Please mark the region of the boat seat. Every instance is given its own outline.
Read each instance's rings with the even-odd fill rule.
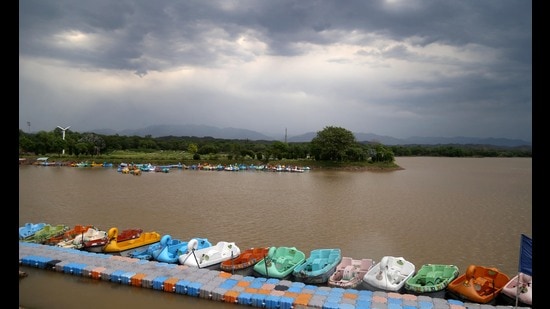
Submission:
[[[476,278],[475,283],[475,288],[479,295],[487,295],[491,294],[495,292],[495,289],[491,280],[484,279],[484,277],[483,280],[478,280],[482,278]],[[480,284],[477,287],[476,285]]]
[[[441,281],[440,278],[442,274],[441,271],[431,271],[426,274],[426,283],[429,285],[431,285],[439,283]]]
[[[395,270],[390,270],[387,274],[388,280],[393,284],[398,284],[406,278],[406,275],[402,274],[398,269],[393,269]]]
[[[276,267],[279,269],[285,270],[289,268],[292,260],[290,258],[284,257],[279,257],[275,262]]]
[[[339,268],[343,269],[344,268],[350,265],[352,265],[352,258],[350,257],[343,257],[341,262],[339,266]]]
[[[281,264],[281,265],[288,264],[288,262],[290,259],[286,257],[279,257],[278,259],[277,257],[276,263]]]
[[[336,253],[331,253],[328,257],[329,264],[330,263],[332,263],[340,258],[340,255]]]
[[[488,294],[490,293],[488,292],[493,290],[491,286],[491,281],[483,277],[478,277],[474,279],[474,289],[479,293],[477,294],[484,295]]]
[[[350,265],[344,268],[343,275],[343,280],[349,280],[353,278],[354,276],[353,274],[354,266]]]

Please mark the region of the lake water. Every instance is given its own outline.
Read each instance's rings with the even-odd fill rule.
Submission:
[[[92,224],[105,230],[115,226],[119,229],[138,228],[185,240],[194,237],[204,237],[214,244],[219,241],[233,241],[243,250],[249,247],[272,246],[294,246],[307,253],[316,248],[341,248],[343,256],[380,260],[384,255],[401,256],[418,266],[428,263],[456,264],[462,274],[471,263],[499,268],[510,276],[517,274],[521,233],[532,236],[532,158],[460,158],[396,157],[397,164],[404,170],[375,172],[361,171],[312,170],[304,173],[202,171],[173,169],[168,173],[144,173],[140,176],[119,173],[113,168],[91,168],[19,166],[19,227],[29,222],[69,225]],[[200,306],[207,308],[235,308],[235,305],[66,275],[38,269],[24,268],[30,275],[19,282],[19,304],[26,308],[87,308],[127,306],[137,308],[183,308]]]

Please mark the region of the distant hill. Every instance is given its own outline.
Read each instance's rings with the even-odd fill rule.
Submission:
[[[234,139],[265,140],[269,141],[274,140],[285,140],[285,136],[275,137],[251,130],[235,128],[221,128],[204,125],[196,125],[189,124],[185,125],[156,125],[134,130],[127,130],[117,131],[109,129],[102,129],[94,130],[95,133],[108,135],[145,136],[149,135],[153,137],[174,136],[207,137],[222,139]],[[531,146],[531,143],[522,140],[501,138],[490,138],[454,137],[411,137],[403,139],[369,133],[353,133],[358,142],[378,142],[385,145],[437,145],[441,144],[446,145],[451,144],[474,145],[489,145],[506,147]],[[310,142],[317,134],[317,132],[310,132],[299,135],[286,137],[286,142]]]
[[[140,129],[116,131],[108,129],[104,129],[94,130],[95,133],[110,135],[118,134],[128,136],[145,136],[149,135],[153,137],[172,136],[209,137],[224,139],[238,139],[261,140],[274,140],[274,138],[252,130],[233,128],[221,128],[204,125],[156,125]]]
[[[483,138],[461,137],[411,137],[403,139],[369,133],[354,133],[356,140],[360,142],[378,142],[385,145],[446,145],[450,144],[471,145],[489,145],[507,147],[531,146],[531,143],[522,140],[501,138]],[[316,132],[311,132],[301,135],[292,137],[287,140],[290,142],[302,142],[311,141],[316,136]]]

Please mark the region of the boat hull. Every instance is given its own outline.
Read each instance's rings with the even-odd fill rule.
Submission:
[[[103,252],[103,248],[108,242],[108,235],[106,231],[100,230],[92,227],[87,230],[83,233],[75,236],[72,242],[64,243],[58,243],[58,246],[66,247],[70,247],[81,250],[91,252],[99,253]]]
[[[269,247],[262,247],[258,248],[249,248],[243,251],[238,257],[225,261],[220,264],[220,269],[223,271],[244,276],[253,276],[254,272],[253,269],[254,265],[263,259],[268,253]]]
[[[142,246],[142,247],[130,250],[127,254],[128,257],[135,258],[143,260],[153,260],[153,256],[155,251],[161,249],[161,245],[160,242],[159,242],[146,246]]]
[[[28,239],[32,236],[38,231],[45,227],[47,223],[35,223],[37,224],[30,223],[26,223],[25,225],[19,228],[19,239],[22,240]]]
[[[294,281],[298,282],[302,282],[306,284],[317,285],[319,285],[326,284],[331,274],[335,271],[336,267],[335,265],[334,267],[330,269],[325,273],[318,275],[308,275],[304,276],[296,275],[293,274]]]
[[[348,289],[356,289],[361,286],[362,281],[365,274],[374,266],[375,262],[371,259],[353,259],[350,257],[343,257],[341,263],[337,267],[335,272],[329,277],[328,282],[328,286],[341,288]]]
[[[41,229],[37,231],[31,236],[24,239],[23,241],[28,242],[43,244],[50,238],[59,236],[69,230],[68,226],[63,224],[57,225],[52,226],[52,225],[47,224]]]
[[[233,242],[220,241],[216,245],[197,250],[197,239],[192,239],[188,245],[188,253],[179,256],[178,260],[180,264],[194,267],[218,270],[222,262],[238,256],[240,255],[240,248]]]
[[[268,254],[266,257],[254,265],[254,275],[258,277],[262,277],[282,279],[289,279],[292,277],[292,273],[295,267],[305,262],[306,258],[304,253],[295,247],[270,247]]]
[[[221,268],[221,263],[220,266],[220,270],[231,274],[234,275],[239,275],[245,277],[249,276],[250,277],[259,277],[260,275],[254,273],[254,270],[253,266],[251,266],[243,268],[238,268],[233,269]]]
[[[170,239],[169,241],[165,241],[166,245],[163,245],[161,249],[153,253],[153,259],[158,260],[156,261],[173,264],[178,264],[178,259],[180,255],[188,253],[188,247],[189,241],[183,241]],[[212,245],[207,238],[191,238],[197,240],[197,249],[201,249],[213,246]],[[161,238],[161,245],[163,242]]]
[[[403,293],[406,280],[413,276],[415,271],[415,265],[401,257],[384,256],[381,261],[374,266],[367,272],[363,278],[362,287],[365,289],[373,291],[381,291]]]
[[[305,262],[295,267],[293,273],[294,281],[302,282],[308,284],[325,284],[329,278],[335,271],[342,258],[340,249],[335,248],[333,249],[316,249],[311,251],[310,255]]]
[[[507,275],[499,271],[498,269],[476,265],[470,265],[465,273],[459,276],[450,283],[447,288],[445,297],[456,299],[467,302],[471,302],[483,304],[496,304],[496,298],[510,279]]]
[[[57,245],[59,242],[64,241],[69,241],[74,240],[75,237],[84,233],[89,229],[94,227],[91,225],[75,225],[72,229],[68,230],[62,234],[57,236],[51,237],[50,238],[46,240],[44,244],[51,245]]]
[[[445,298],[446,288],[450,283],[453,280],[458,277],[459,271],[458,266],[447,264],[425,264],[420,267],[416,274],[407,280],[404,287],[406,292],[410,294],[427,296],[434,298]]]
[[[158,241],[157,243],[149,244],[140,246],[125,250],[117,251],[107,252],[104,250],[103,249],[103,253],[120,256],[127,257],[132,257],[132,253],[136,251],[137,250],[139,251],[146,250],[149,246],[158,244]],[[147,256],[144,256],[142,257],[147,258]],[[147,260],[152,260],[151,258]]]
[[[520,273],[515,276],[507,283],[498,296],[498,302],[509,305],[516,305],[516,297],[518,302],[518,306],[525,307],[532,306],[532,277],[524,273]]]
[[[84,251],[96,253],[103,253],[103,251],[104,245],[95,245],[93,246],[85,246],[81,248],[80,249]]]
[[[116,254],[124,256],[128,256],[131,252],[135,250],[155,243],[160,242],[161,238],[160,234],[156,232],[149,232],[141,233],[141,229],[135,238],[132,238],[122,241],[118,237],[118,228],[111,228],[108,233],[109,242],[105,246],[102,252],[107,253]],[[128,232],[129,235],[134,235],[135,233]]]

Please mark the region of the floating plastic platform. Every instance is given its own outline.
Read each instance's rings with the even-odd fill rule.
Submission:
[[[86,277],[97,280],[109,281],[127,285],[153,289],[189,297],[198,297],[214,301],[231,303],[261,308],[280,309],[314,308],[331,309],[371,308],[376,309],[466,309],[515,308],[512,306],[495,306],[473,303],[467,303],[457,300],[436,298],[388,292],[335,288],[323,286],[316,286],[284,280],[237,275],[217,270],[202,269],[183,265],[144,260],[108,254],[90,252],[32,243],[19,242],[19,261],[20,265],[61,272],[69,275]]]

